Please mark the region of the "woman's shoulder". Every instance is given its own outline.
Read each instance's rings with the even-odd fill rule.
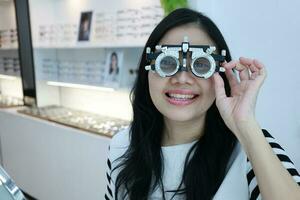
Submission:
[[[129,136],[130,128],[126,128],[116,133],[112,138],[110,142],[108,155],[107,162],[107,171],[106,175],[107,181],[107,192],[105,195],[105,199],[114,199],[112,191],[114,191],[114,185],[117,178],[117,176],[119,169],[115,168],[118,164],[120,161],[118,158],[122,157],[128,148],[130,143],[129,138]]]
[[[130,129],[129,127],[127,128],[122,130],[116,133],[112,138],[110,144],[110,148],[128,148],[128,147],[130,143],[130,138],[129,133]]]
[[[110,161],[116,160],[116,159],[120,157],[125,153],[128,148],[130,144],[130,136],[129,131],[130,133],[130,128],[126,128],[118,132],[112,137],[109,147],[109,157]]]

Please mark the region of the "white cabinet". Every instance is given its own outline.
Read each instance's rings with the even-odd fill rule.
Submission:
[[[74,200],[91,199],[104,199],[104,195],[106,188],[106,162],[110,138],[89,133],[31,117],[17,113],[14,108],[13,109],[0,110],[0,134],[3,166],[8,173],[15,181],[18,186],[27,193],[38,199],[47,200],[63,200],[70,199]]]

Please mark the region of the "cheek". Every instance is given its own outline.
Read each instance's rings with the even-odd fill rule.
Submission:
[[[198,83],[201,87],[201,89],[203,93],[208,100],[209,98],[211,102],[212,101],[215,99],[215,92],[213,80],[214,79],[210,78],[206,80],[200,79],[198,82]]]
[[[159,101],[158,99],[162,97],[162,93],[164,84],[165,84],[165,80],[164,80],[156,74],[151,73],[153,72],[148,72],[148,74],[149,90],[151,98],[154,104],[157,102],[155,101]]]
[[[157,79],[153,73],[149,72],[148,73],[148,78],[149,88],[150,94],[156,93],[154,92],[157,91],[157,90],[159,86],[158,82],[157,84]]]

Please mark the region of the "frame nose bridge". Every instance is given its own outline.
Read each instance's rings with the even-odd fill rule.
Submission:
[[[178,70],[179,72],[184,71],[189,72],[187,71],[191,71],[192,56],[192,52],[188,51],[186,55],[185,63],[184,62],[182,52],[179,53],[179,63],[180,65]],[[185,64],[185,68],[184,65],[184,63]]]
[[[171,80],[173,80],[173,82],[181,83],[182,84],[189,83],[193,82],[194,78],[192,74],[191,73],[191,72],[183,70],[184,71],[178,71],[175,75],[171,77]]]

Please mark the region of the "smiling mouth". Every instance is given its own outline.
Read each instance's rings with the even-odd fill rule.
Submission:
[[[186,92],[178,93],[167,92],[165,93],[167,102],[171,104],[171,105],[180,106],[186,106],[191,104],[200,96],[197,94],[190,93],[184,94]]]
[[[192,100],[198,97],[200,95],[192,94],[182,94],[168,93],[169,92],[165,93],[166,96],[171,99],[179,101],[185,101]]]

